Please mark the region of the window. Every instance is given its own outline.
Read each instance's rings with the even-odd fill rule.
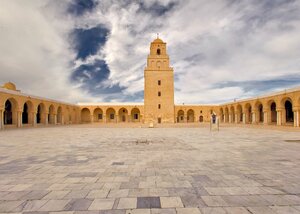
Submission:
[[[102,120],[103,118],[102,114],[98,114],[98,120]]]
[[[202,110],[199,112],[202,113]]]
[[[161,54],[161,50],[159,49],[157,49],[157,55],[160,55]]]
[[[161,80],[158,80],[158,85],[161,85]]]
[[[158,104],[158,109],[161,109],[161,104]]]
[[[137,120],[138,120],[138,114],[136,114],[138,113],[134,114],[134,119]]]
[[[159,90],[158,95],[159,96],[161,96],[161,92]]]
[[[110,119],[113,120],[114,118],[114,114],[110,114]]]
[[[161,122],[161,118],[159,116],[158,121],[159,125]]]

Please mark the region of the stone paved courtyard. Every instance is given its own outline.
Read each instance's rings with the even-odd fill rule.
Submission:
[[[274,130],[225,127],[218,132],[210,133],[208,127],[196,128],[102,128],[85,125],[41,128],[35,129],[11,130],[0,132],[0,213],[34,213],[45,214],[49,213],[116,214],[160,214],[235,213],[259,213],[263,214],[274,213],[300,213],[300,132],[285,132]]]

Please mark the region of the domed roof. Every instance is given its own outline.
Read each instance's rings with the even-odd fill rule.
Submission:
[[[153,42],[154,43],[164,43],[160,38],[156,38]]]
[[[8,82],[4,84],[3,87],[4,88],[10,90],[15,90],[16,92],[16,85],[15,84],[11,82]]]

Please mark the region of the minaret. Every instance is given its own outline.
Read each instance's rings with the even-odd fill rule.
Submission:
[[[150,45],[150,53],[147,60],[147,65],[144,71],[144,123],[174,123],[174,80],[173,69],[174,68],[170,67],[169,57],[167,54],[166,44],[162,40],[157,37]]]

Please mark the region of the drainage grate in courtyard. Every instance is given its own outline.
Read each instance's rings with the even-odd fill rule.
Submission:
[[[285,140],[285,142],[299,143],[300,143],[300,140]]]

